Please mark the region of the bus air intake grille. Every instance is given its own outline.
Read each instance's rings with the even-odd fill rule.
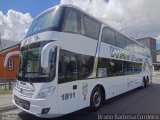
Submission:
[[[30,109],[30,102],[25,100],[23,100],[19,98],[16,96],[14,96],[15,102],[16,104],[25,109],[28,110]]]

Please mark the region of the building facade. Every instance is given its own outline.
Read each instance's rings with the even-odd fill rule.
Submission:
[[[146,38],[137,39],[137,41],[149,48],[151,51],[152,58],[152,62],[155,63],[157,62],[157,57],[155,52],[156,50],[156,39],[150,37],[146,37]]]
[[[10,60],[9,58],[7,66],[8,67],[4,68],[4,64],[5,56],[9,53],[15,51],[19,51],[20,49],[20,43],[16,44],[18,43],[14,44],[13,43],[11,47],[11,44],[10,47],[7,45],[3,46],[1,51],[1,48],[0,51],[0,80],[4,80],[15,79],[16,77],[19,64],[19,56],[14,56],[10,57]]]

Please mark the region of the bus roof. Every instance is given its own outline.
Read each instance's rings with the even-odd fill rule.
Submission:
[[[111,26],[107,24],[98,18],[97,18],[89,13],[82,9],[77,6],[70,4],[62,4],[49,8],[46,10],[40,13],[35,19],[37,18],[41,15],[57,7],[57,8],[62,7],[74,8],[75,9],[83,13],[84,14],[85,14],[95,20],[99,22],[105,26],[106,27],[108,27],[112,29],[118,33],[133,41],[134,42],[135,42],[141,46],[149,50],[149,48],[140,43],[134,39],[125,35]]]

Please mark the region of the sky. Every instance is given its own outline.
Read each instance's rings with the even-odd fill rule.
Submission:
[[[36,15],[50,7],[52,7],[60,3],[60,1],[58,0],[0,0],[0,11],[2,11],[5,15],[8,11],[8,10],[12,9],[12,10],[21,12],[22,13],[30,13],[32,17],[38,16]]]
[[[0,0],[0,33],[1,31],[3,39],[21,40],[23,39],[34,17],[46,9],[56,5],[59,4],[67,3],[76,5],[85,10],[106,23],[111,26],[128,36],[136,39],[141,38],[148,37],[152,37],[157,39],[157,47],[160,48],[160,13],[160,9],[159,4],[160,6],[160,0]]]

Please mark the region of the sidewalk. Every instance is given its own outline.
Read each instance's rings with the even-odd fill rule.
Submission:
[[[160,71],[155,71],[154,70],[153,75],[160,75]]]
[[[11,109],[16,108],[15,104],[14,106],[12,102],[11,103],[12,97],[12,95],[10,94],[6,94],[4,95],[0,95],[0,112],[3,111],[5,111]]]

